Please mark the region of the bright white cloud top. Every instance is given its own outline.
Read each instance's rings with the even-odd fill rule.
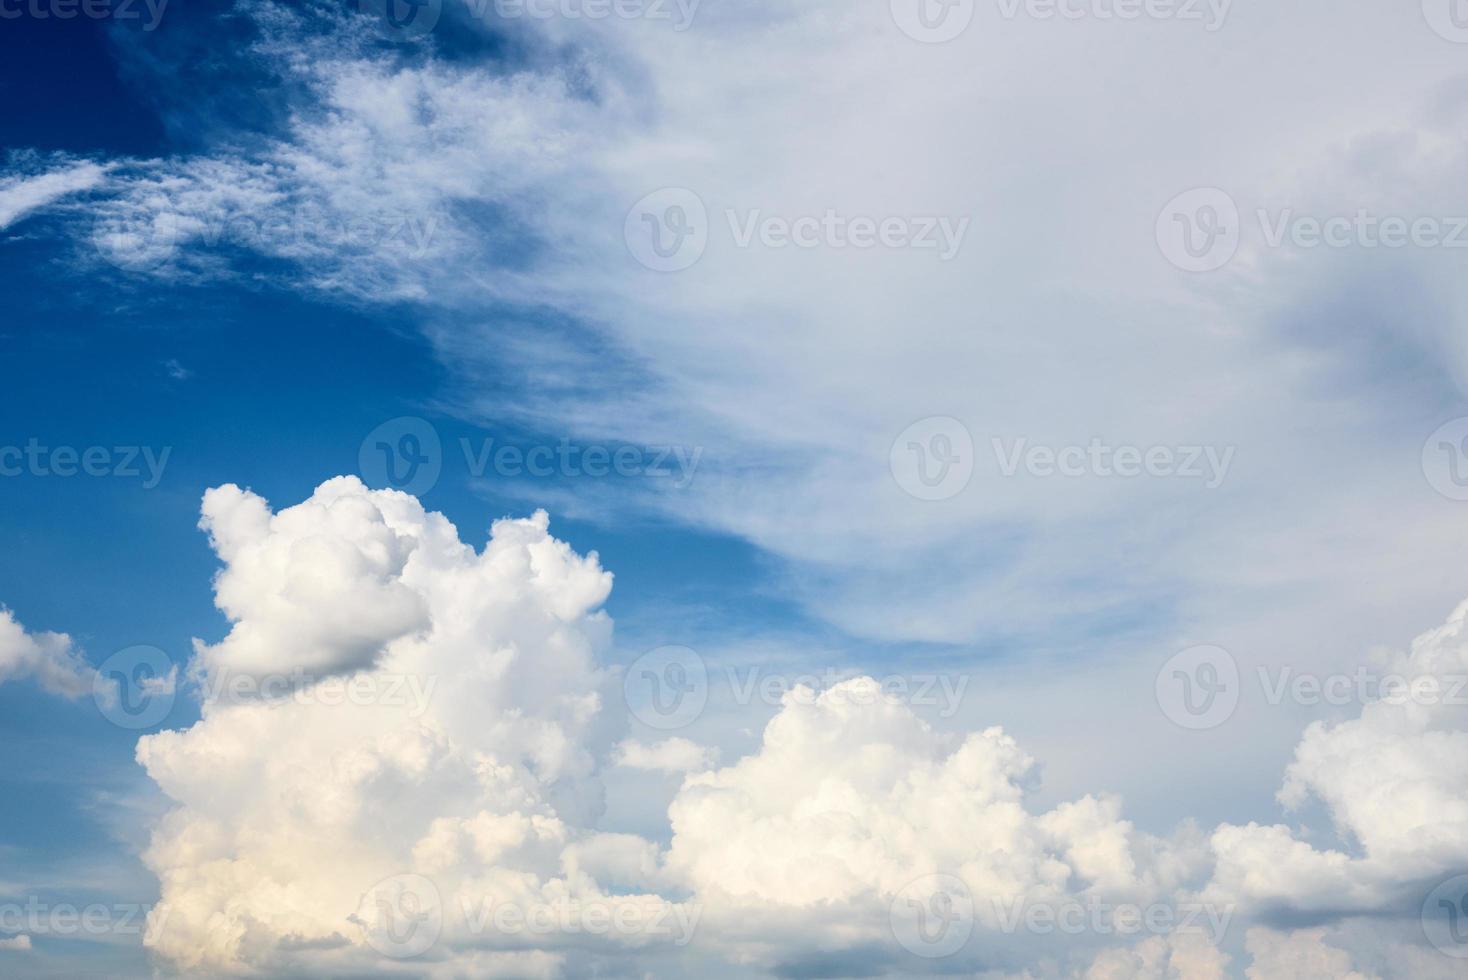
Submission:
[[[1037,810],[1026,799],[1039,786],[1037,763],[1003,730],[939,731],[866,678],[790,691],[753,752],[718,769],[706,750],[685,738],[638,742],[608,652],[610,574],[550,535],[546,515],[495,522],[482,549],[412,497],[342,477],[323,483],[307,501],[280,510],[234,485],[207,492],[201,522],[222,562],[217,599],[234,624],[225,642],[197,645],[191,672],[206,700],[193,727],[142,737],[136,757],[171,803],[144,857],[163,889],[146,941],[169,967],[213,974],[560,976],[755,972],[902,976],[988,970],[992,976],[1222,979],[1236,960],[1257,978],[1449,977],[1456,962],[1424,944],[1417,905],[1431,885],[1462,867],[1468,797],[1462,712],[1377,702],[1351,720],[1306,731],[1281,794],[1292,805],[1312,794],[1324,801],[1343,841],[1339,850],[1320,848],[1291,827],[1182,826],[1165,839],[1137,831],[1114,795],[1097,794]],[[605,784],[627,770],[685,772],[657,839],[599,830]],[[1393,664],[1418,685],[1468,671],[1465,606]],[[1282,924],[1303,914],[1329,924],[1306,929]]]

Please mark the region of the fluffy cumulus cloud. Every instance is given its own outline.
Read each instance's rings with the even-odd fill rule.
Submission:
[[[404,580],[404,571],[419,542],[419,535],[396,529],[376,502],[343,486],[317,494],[312,500],[275,515],[261,498],[231,485],[210,491],[204,498],[201,526],[208,531],[213,548],[226,565],[215,581],[216,602],[235,624],[227,638],[217,645],[197,647],[199,663],[205,670],[266,673],[300,669],[314,674],[348,672],[372,666],[389,642],[427,628],[429,611],[422,593]]]
[[[46,691],[67,697],[74,698],[93,690],[95,674],[68,635],[54,632],[29,633],[9,609],[0,606],[0,685],[10,680],[33,679]]]
[[[206,695],[195,726],[142,738],[137,759],[175,806],[154,833],[145,861],[161,880],[162,897],[148,941],[175,967],[208,973],[316,969],[340,972],[412,952],[423,970],[453,951],[478,974],[537,975],[556,971],[566,955],[556,935],[545,936],[547,916],[603,915],[622,926],[604,932],[608,942],[657,942],[652,925],[670,919],[671,904],[638,889],[648,869],[643,842],[593,833],[587,819],[600,808],[590,744],[601,704],[596,654],[609,640],[610,623],[601,609],[611,576],[549,535],[546,516],[497,522],[482,550],[464,545],[451,523],[399,492],[370,492],[352,477],[326,482],[305,503],[274,513],[258,495],[229,486],[207,494],[203,521],[224,565],[216,585],[235,626],[224,643],[199,646],[194,670]],[[520,931],[488,928],[503,905],[522,917]],[[597,869],[617,890],[605,893],[587,869]]]
[[[719,750],[700,745],[685,738],[675,737],[651,743],[632,738],[626,739],[618,745],[614,756],[616,764],[628,768],[672,773],[698,771],[710,768],[718,760]]]
[[[601,665],[610,643],[609,572],[551,536],[546,515],[497,521],[479,549],[412,497],[343,477],[323,483],[307,501],[277,511],[252,492],[228,485],[205,495],[202,522],[223,564],[215,585],[233,626],[221,643],[198,643],[191,673],[203,698],[197,724],[141,738],[136,757],[173,806],[156,825],[144,860],[162,884],[146,943],[170,968],[191,974],[498,976],[670,975],[911,976],[954,972],[1042,980],[1188,980],[1450,976],[1453,962],[1393,925],[1401,897],[1460,861],[1465,790],[1453,752],[1462,722],[1447,706],[1374,703],[1355,720],[1308,729],[1286,778],[1284,801],[1321,798],[1353,850],[1319,850],[1291,827],[1221,826],[1209,834],[1186,824],[1165,838],[1143,832],[1123,816],[1120,799],[1102,793],[1037,808],[1038,764],[1002,729],[942,732],[865,677],[790,690],[753,751],[721,768],[711,750],[681,736],[648,743],[629,736],[616,675]],[[665,841],[603,828],[605,780],[631,769],[685,774],[669,808]],[[1448,679],[1466,669],[1463,610],[1385,665],[1407,676]],[[1334,927],[1292,928],[1274,922],[1282,912],[1324,914]],[[1371,949],[1395,949],[1386,967]]]
[[[1168,937],[1158,936],[1149,937],[1131,948],[1108,950],[1098,955],[1089,967],[1079,976],[1079,980],[1220,980],[1227,976],[1228,956],[1222,952],[1205,936],[1194,933],[1182,933]]]
[[[1219,827],[1211,839],[1217,858],[1214,894],[1303,913],[1379,909],[1408,894],[1413,886],[1468,868],[1468,603],[1458,607],[1444,625],[1417,637],[1408,651],[1381,657],[1358,673],[1373,698],[1354,719],[1339,723],[1315,722],[1304,732],[1278,797],[1292,810],[1316,800],[1327,808],[1343,847],[1323,849],[1281,824]]]
[[[1325,929],[1297,930],[1289,934],[1267,929],[1250,929],[1245,943],[1253,959],[1246,975],[1247,980],[1312,980],[1317,977],[1332,980],[1379,980],[1381,978],[1355,970],[1351,958],[1347,952],[1329,945],[1324,941]]]
[[[792,969],[795,956],[826,964],[839,975],[840,961],[855,947],[872,947],[867,956],[891,956],[895,937],[920,966],[926,954],[939,955],[918,937],[904,937],[906,909],[942,901],[961,909],[963,924],[984,936],[941,957],[964,953],[993,958],[1023,954],[1024,934],[1046,915],[1107,916],[1116,903],[1170,903],[1189,879],[1204,871],[1202,841],[1194,833],[1163,841],[1138,832],[1123,819],[1117,799],[1089,796],[1038,814],[1025,808],[1025,790],[1034,783],[1034,761],[998,728],[959,737],[938,733],[903,704],[881,697],[876,681],[858,677],[817,693],[803,687],[790,691],[757,752],[724,769],[689,777],[669,810],[673,834],[667,865],[701,897],[706,920],[750,957],[762,950],[770,965]]]

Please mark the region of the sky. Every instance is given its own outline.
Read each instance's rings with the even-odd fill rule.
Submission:
[[[984,977],[993,980],[1382,980],[1460,976],[1468,949],[1468,291],[1464,284],[1468,14],[1453,0],[1396,5],[1238,0],[141,0],[0,0],[0,695],[0,976]]]

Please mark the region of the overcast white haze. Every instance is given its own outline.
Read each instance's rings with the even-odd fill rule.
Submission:
[[[96,17],[117,75],[169,134],[164,151],[87,139],[88,117],[55,124],[77,138],[5,145],[0,170],[0,246],[45,252],[15,295],[94,296],[95,316],[128,315],[122,342],[185,348],[218,317],[240,328],[211,342],[243,371],[290,370],[289,380],[165,411],[210,432],[207,467],[170,428],[138,434],[137,480],[94,480],[3,524],[17,555],[0,600],[0,682],[17,771],[86,801],[63,819],[42,794],[1,805],[0,977],[980,977],[992,980],[1424,980],[1468,976],[1468,8],[1461,0],[427,0],[235,0],[195,10],[137,4],[156,31]],[[50,534],[123,492],[170,501],[167,538],[129,529],[141,504],[119,505],[116,534],[216,615],[108,629],[89,610],[137,572],[66,545],[34,568]],[[19,516],[58,479],[22,454],[28,440],[121,446],[102,405],[55,436],[39,402],[4,402],[0,497]],[[638,447],[639,470],[600,480],[560,463],[552,480],[461,451],[462,432],[532,447]],[[432,381],[389,396],[339,380],[377,335],[421,349]],[[268,457],[312,446],[334,412],[396,403],[307,464]],[[15,306],[0,325],[11,363],[58,342]],[[225,383],[179,353],[135,397]],[[318,341],[307,317],[278,340],[281,303],[349,318],[353,329]],[[104,366],[109,357],[79,321],[65,356]],[[108,910],[96,930],[49,915],[65,905]],[[600,542],[658,536],[620,568]],[[26,0],[0,34],[57,6]],[[229,448],[252,430],[270,450]]]

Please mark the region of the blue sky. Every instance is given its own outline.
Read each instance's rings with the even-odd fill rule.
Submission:
[[[1460,236],[1464,38],[1436,2],[1385,12],[1365,4],[1161,4],[1164,14],[1118,17],[1109,3],[634,4],[612,17],[590,1],[426,4],[405,36],[371,2],[173,1],[135,16],[0,19],[0,467],[32,450],[46,461],[0,476],[0,603],[24,632],[0,633],[0,909],[30,897],[182,908],[178,933],[81,937],[31,929],[15,976],[228,972],[891,975],[992,966],[996,976],[1276,976],[1301,961],[1335,978],[1450,975],[1417,911],[1427,891],[1468,866],[1459,704],[1396,714],[1360,693],[1326,704],[1303,693],[1269,696],[1279,677],[1342,678],[1372,669],[1451,681],[1461,672],[1468,351]],[[449,935],[421,959],[368,959],[346,918],[389,869],[477,888],[499,865],[452,864],[447,826],[485,848],[483,815],[512,819],[456,781],[484,756],[511,759],[537,815],[569,826],[564,852],[502,859],[552,892],[578,860],[596,900],[639,894],[708,916],[688,959],[637,948],[532,947],[537,961],[477,937]],[[1205,950],[1084,935],[1057,954],[991,930],[959,957],[905,955],[890,865],[946,873],[983,900],[983,848],[957,841],[1015,833],[1002,850],[1037,857],[1035,879],[1010,882],[1032,901],[1123,896],[1227,906],[1242,924]],[[455,762],[409,791],[335,787],[346,760],[385,745],[311,711],[245,736],[255,704],[201,713],[198,686],[252,662],[284,672],[323,657],[329,679],[426,663],[451,690],[429,714]],[[89,673],[118,650],[163,649],[180,670],[171,712],[143,733],[110,724],[89,691]],[[739,677],[944,681],[954,702],[865,711],[738,693]],[[676,646],[707,668],[708,708],[663,732],[623,686]],[[370,490],[405,489],[383,477],[380,441],[396,467],[420,461],[440,475],[410,490],[487,555],[524,548],[515,573],[480,567]],[[1168,681],[1221,651],[1233,685],[1230,717],[1193,727],[1169,713]],[[312,837],[353,845],[356,865],[338,875],[303,856],[294,879],[270,865]],[[321,817],[344,799],[387,808],[418,800],[385,834]],[[423,566],[393,564],[393,548],[320,515],[365,507]],[[233,484],[289,514],[262,531],[214,489]],[[55,449],[95,452],[105,475],[58,475]],[[491,685],[482,673],[503,654],[550,666]],[[1029,808],[1014,825],[973,804],[1013,792]],[[879,861],[822,822],[834,805],[855,841],[891,847]],[[924,772],[954,827],[927,815],[934,796],[903,796]],[[983,756],[990,783],[948,761]],[[280,820],[262,846],[247,820]]]

